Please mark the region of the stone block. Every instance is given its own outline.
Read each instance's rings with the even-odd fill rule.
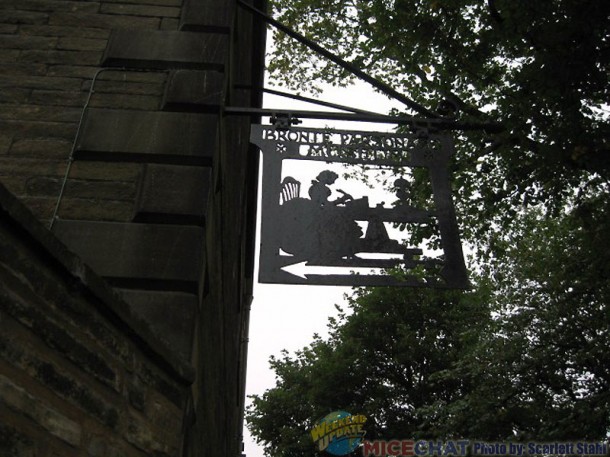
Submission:
[[[24,103],[28,100],[30,90],[26,89],[18,88],[13,88],[11,89],[3,89],[0,93],[0,103],[11,103],[15,104]]]
[[[180,292],[151,291],[141,290],[117,289],[123,298],[128,304],[132,313],[147,324],[158,339],[164,342],[168,348],[186,361],[190,361],[195,319],[198,300],[196,295]]]
[[[3,63],[10,62],[16,62],[20,54],[20,50],[8,49],[0,49],[0,61],[5,62]]]
[[[180,7],[175,7],[159,6],[118,3],[115,4],[111,3],[102,3],[100,9],[100,13],[113,14],[156,17],[179,17],[180,13]]]
[[[71,179],[95,180],[110,181],[137,181],[142,171],[143,164],[131,163],[101,163],[81,161],[77,161],[72,164],[70,175]]]
[[[180,30],[186,31],[207,32],[229,33],[235,12],[235,8],[233,4],[220,4],[213,0],[185,0],[182,10]]]
[[[40,399],[35,397],[27,392],[23,388],[12,383],[10,379],[0,374],[0,400],[10,408],[29,417],[55,436],[59,438],[73,446],[80,445],[82,430],[80,425],[76,422],[66,417],[54,409],[53,409]]]
[[[217,117],[212,115],[118,110],[91,109],[87,112],[76,147],[76,158],[83,159],[114,161],[134,161],[181,164],[186,165],[210,165],[216,141]]]
[[[24,193],[26,180],[24,177],[4,176],[0,173],[0,183],[9,191],[18,197]]]
[[[32,345],[27,342],[15,337],[14,327],[9,325],[4,318],[0,323],[0,328],[4,331],[0,332],[0,356],[12,365],[23,371],[59,396],[70,402],[91,415],[104,425],[112,428],[118,423],[119,412],[101,396],[97,394],[96,389],[81,380],[79,376],[74,376],[70,370],[66,370],[59,365],[48,362],[48,354],[44,352],[37,352]]]
[[[132,454],[125,453],[118,445],[114,444],[108,436],[95,436],[91,438],[91,439],[87,447],[87,457],[125,457]]]
[[[42,64],[26,64],[8,63],[2,62],[0,65],[0,75],[6,75],[11,77],[22,76],[42,76],[47,74],[46,65]]]
[[[156,455],[165,456],[176,455],[177,451],[178,451],[177,446],[171,447],[165,442],[160,441],[158,435],[145,423],[131,414],[127,419],[128,421],[128,425],[125,434],[125,440],[148,455]]]
[[[25,11],[21,11],[10,9],[4,9],[0,11],[0,23],[15,24],[46,24],[49,19],[49,15],[45,13],[37,12]]]
[[[107,108],[131,110],[153,111],[159,109],[159,98],[155,96],[145,95],[113,94],[99,94],[95,93],[91,98],[89,106],[93,108]]]
[[[170,68],[223,70],[228,52],[228,37],[222,34],[181,32],[175,31],[142,31],[127,29],[113,30],[103,61],[104,66],[130,67],[166,69]]]
[[[133,214],[133,201],[121,201],[98,199],[89,199],[64,197],[61,202],[59,213],[59,217],[66,219],[72,219],[98,221],[127,222],[132,220]]]
[[[73,142],[77,129],[77,123],[67,122],[37,121],[39,120],[5,120],[0,125],[0,133],[5,132],[9,132],[13,134],[15,139],[26,138],[62,138]]]
[[[155,84],[165,84],[168,72],[165,70],[151,71],[141,72],[137,71],[123,70],[119,68],[110,68],[99,75],[99,81],[110,81],[133,82]]]
[[[184,288],[197,283],[202,262],[202,251],[204,235],[202,228],[193,226],[158,225],[152,224],[131,224],[66,220],[57,220],[53,230],[64,243],[102,276],[121,279],[149,280],[155,282],[154,287],[166,287],[171,290],[173,283]]]
[[[182,6],[183,0],[104,0],[105,3],[112,3],[135,4],[152,5],[161,6],[173,6],[178,7]]]
[[[54,0],[3,0],[3,5],[6,6],[10,5],[17,10],[22,10],[46,12],[83,12],[94,13],[98,11],[98,5],[94,2],[71,1],[61,0],[60,1]]]
[[[57,45],[57,49],[64,50],[91,51],[104,51],[106,47],[107,43],[106,39],[83,38],[75,37],[61,37],[58,41]]]
[[[28,36],[20,35],[0,35],[0,47],[6,49],[37,49],[41,50],[46,49],[54,49],[57,44],[57,38],[51,37]]]
[[[136,82],[120,80],[122,81],[108,80],[98,80],[95,84],[94,89],[95,93],[117,93],[135,95],[161,95],[163,91],[161,83]],[[91,81],[85,81],[82,86],[82,90],[88,92],[91,87]]]
[[[173,381],[169,380],[165,374],[157,370],[152,370],[150,366],[141,365],[138,375],[140,381],[144,384],[149,386],[148,394],[152,395],[155,391],[168,400],[176,407],[180,409],[183,408],[186,394],[185,390],[181,387],[176,385]]]
[[[55,90],[76,90],[80,89],[80,79],[65,77],[39,76],[25,76],[17,78],[10,76],[0,75],[0,89],[4,90],[16,87],[23,88]]]
[[[3,34],[13,34],[17,32],[19,28],[16,24],[0,24],[0,33]]]
[[[36,444],[32,438],[19,430],[4,423],[0,423],[0,454],[4,457],[36,457]]]
[[[78,78],[82,78],[91,79],[99,69],[97,66],[65,65],[52,65],[48,67],[48,71],[47,75],[50,77],[59,77]],[[78,84],[82,83],[78,80]]]
[[[166,110],[175,111],[217,112],[224,101],[225,85],[225,74],[212,71],[177,70],[179,71],[172,72],[168,81],[162,104],[162,108]]]
[[[179,19],[173,18],[162,18],[160,28],[160,30],[171,31],[176,31],[179,29],[179,25],[180,23]]]
[[[65,106],[78,107],[81,109],[85,104],[88,94],[80,91],[57,91],[33,90],[28,100],[31,104],[46,105]]]
[[[135,193],[135,187],[134,183],[128,182],[102,181],[94,181],[69,179],[66,183],[64,194],[66,198],[97,199],[124,201],[132,201]],[[56,177],[33,176],[27,179],[25,190],[26,194],[32,196],[58,196],[64,179]]]
[[[23,62],[39,62],[49,64],[71,64],[94,65],[98,65],[100,61],[102,54],[101,52],[87,51],[75,51],[53,50],[26,50],[21,52],[19,60]]]
[[[135,207],[135,221],[175,223],[191,222],[199,224],[203,223],[206,210],[211,177],[210,169],[206,167],[193,167],[150,164],[146,166],[141,181]]]
[[[43,221],[48,221],[52,217],[54,209],[56,205],[57,198],[43,197],[21,197],[20,200],[32,213],[38,220]]]
[[[160,22],[160,18],[146,17],[139,17],[123,15],[101,14],[57,13],[52,15],[47,19],[50,26],[64,26],[90,28],[99,28],[104,29],[119,28],[142,29],[158,29]]]
[[[66,164],[66,160],[53,160],[6,157],[2,157],[0,160],[0,170],[2,170],[2,174],[13,176],[25,176],[27,177],[36,175],[45,176],[62,176],[65,174]]]
[[[49,159],[67,159],[69,155],[72,145],[68,140],[56,139],[51,138],[47,139],[42,139],[37,138],[33,139],[24,139],[16,140],[12,145],[10,149],[10,154],[15,156],[24,157],[39,157]]]
[[[12,135],[8,134],[0,134],[0,155],[6,154],[11,146],[12,142]]]
[[[23,120],[64,122],[78,122],[80,118],[82,110],[70,107],[58,107],[38,105],[28,105],[22,104],[16,106],[12,104],[0,104],[0,119],[7,120]]]
[[[71,26],[30,25],[23,25],[19,27],[20,34],[25,35],[48,36],[69,37],[74,38],[81,37],[85,38],[108,39],[111,30],[106,29]]]

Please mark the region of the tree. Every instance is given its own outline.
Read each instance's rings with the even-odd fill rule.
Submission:
[[[498,121],[506,130],[493,138],[477,132],[465,132],[460,135],[454,176],[461,214],[470,219],[476,216],[487,223],[463,227],[474,238],[482,236],[490,223],[508,225],[519,206],[544,202],[551,211],[559,211],[575,188],[599,175],[607,181],[610,176],[608,109],[608,47],[610,4],[602,1],[556,0],[537,2],[526,0],[489,0],[485,2],[469,0],[276,0],[272,3],[277,19],[345,59],[407,94],[421,104],[432,107],[447,98],[460,109],[462,120]],[[343,85],[352,79],[346,71],[316,55],[277,30],[273,35],[276,46],[268,62],[272,79],[297,90],[312,89],[318,80]]]
[[[572,0],[527,1],[489,0],[480,3],[470,0],[274,0],[277,19],[429,107],[446,99],[459,108],[459,120],[499,121],[506,129],[493,137],[479,131],[459,133],[453,171],[455,197],[461,230],[475,252],[470,264],[473,275],[473,290],[464,292],[378,289],[359,289],[349,302],[350,311],[332,323],[329,340],[317,338],[299,353],[271,360],[279,380],[276,387],[255,398],[247,415],[253,432],[274,456],[311,455],[312,447],[307,431],[314,420],[337,408],[370,416],[369,437],[446,438],[533,440],[606,439],[610,430],[610,353],[610,162],[608,148],[608,2]],[[271,62],[272,76],[293,88],[311,88],[316,80],[342,84],[350,78],[344,71],[315,57],[278,32]],[[415,205],[431,198],[425,177],[415,170]]]
[[[360,289],[349,300],[350,313],[330,322],[330,336],[326,341],[316,337],[310,346],[292,356],[286,353],[271,362],[279,382],[262,396],[255,396],[247,415],[251,430],[271,456],[311,456],[314,447],[308,432],[316,419],[338,409],[368,416],[367,439],[451,439],[531,441],[604,440],[610,430],[610,353],[610,264],[582,262],[610,243],[610,233],[597,231],[596,218],[605,217],[605,212],[588,214],[590,230],[573,230],[582,225],[581,214],[572,212],[555,219],[546,218],[539,209],[520,215],[517,228],[509,234],[496,233],[496,257],[482,264],[473,291],[459,292],[382,288]]]
[[[423,290],[408,295],[391,288],[377,288],[369,291],[362,289],[349,302],[352,314],[342,315],[339,321],[330,320],[331,337],[327,340],[316,338],[312,344],[292,357],[285,352],[280,359],[272,358],[271,364],[278,378],[277,386],[259,397],[255,397],[247,415],[251,430],[260,442],[264,442],[268,454],[277,457],[311,455],[314,448],[309,432],[314,420],[336,410],[346,410],[355,414],[365,414],[369,419],[366,425],[367,439],[399,437],[408,432],[425,438],[434,432],[434,423],[424,424],[422,410],[437,401],[450,401],[458,396],[465,385],[460,378],[435,376],[454,365],[475,338],[479,327],[489,319],[488,311],[480,306],[482,302],[469,294]]]

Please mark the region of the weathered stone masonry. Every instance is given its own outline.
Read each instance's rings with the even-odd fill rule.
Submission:
[[[32,222],[4,210],[8,234],[0,252],[3,291],[0,306],[0,455],[141,455],[233,456],[240,453],[248,309],[251,299],[257,154],[248,144],[250,118],[223,116],[223,106],[260,106],[264,48],[264,27],[229,0],[1,0],[0,5],[0,181],[42,224],[32,236]],[[60,240],[94,271],[87,275],[106,293],[82,292],[91,285],[53,257],[63,250],[46,249],[39,260],[37,247]],[[52,277],[59,291],[50,293]],[[254,3],[264,10],[264,1]]]
[[[183,445],[184,412],[189,396],[189,386],[193,379],[193,369],[174,357],[99,277],[71,253],[12,196],[2,187],[0,193],[0,336],[0,452],[3,457],[40,456],[109,456],[180,455]]]

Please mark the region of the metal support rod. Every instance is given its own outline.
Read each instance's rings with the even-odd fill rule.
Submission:
[[[262,91],[270,94],[301,101],[312,104],[355,113],[377,115],[381,115],[383,114],[370,111],[339,104],[325,101],[292,93],[277,90],[264,87],[263,86]],[[251,85],[236,84],[234,87],[237,89],[244,89],[251,90],[253,89]]]
[[[295,31],[286,26],[265,13],[241,0],[237,0],[237,4],[259,16],[269,24],[280,30],[314,51],[330,60],[346,70],[372,85],[374,87],[390,97],[399,101],[420,114],[432,118],[437,118],[441,117],[438,113],[433,112],[402,94],[386,84],[369,75],[359,68],[341,58]]]
[[[279,115],[300,118],[351,121],[360,122],[383,123],[402,125],[409,125],[415,127],[426,127],[439,130],[484,130],[490,133],[496,133],[503,130],[503,126],[498,123],[471,123],[459,122],[438,118],[433,119],[409,116],[399,116],[395,117],[386,115],[358,113],[344,113],[317,111],[281,110],[241,107],[224,107],[224,114],[229,115],[239,115],[250,116],[254,115],[267,116],[272,116]]]
[[[67,162],[67,164],[60,190],[52,216],[47,229],[52,230],[58,215],[60,207],[70,173],[72,165],[74,161],[74,155],[76,148],[76,143],[80,134],[86,112],[91,100],[91,98],[94,92],[94,87],[98,77],[101,73],[112,70],[109,68],[102,68],[97,70],[92,79],[91,85],[87,97],[86,102],[81,112],[76,133],[71,148]]]
[[[344,105],[338,104],[333,103],[302,96],[297,94],[292,94],[287,92],[279,91],[267,88],[263,88],[263,92],[284,97],[306,102],[309,103],[336,109],[347,111],[354,113],[372,115],[382,115],[382,114],[356,108],[350,107]]]
[[[123,67],[105,67],[97,70],[92,79],[87,98],[80,115],[76,133],[72,144],[60,190],[48,228],[50,230],[52,230],[56,220],[57,220],[59,211],[66,188],[72,165],[74,161],[74,156],[78,139],[81,131],[85,115],[91,101],[92,96],[95,92],[95,85],[100,74],[111,71],[118,71],[149,72],[168,73],[169,70],[154,70]]]

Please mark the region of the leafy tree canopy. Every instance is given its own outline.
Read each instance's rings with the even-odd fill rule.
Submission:
[[[425,106],[433,107],[446,98],[461,109],[461,120],[496,121],[505,126],[504,133],[490,137],[477,132],[464,133],[458,143],[455,181],[462,213],[504,225],[512,220],[516,207],[544,202],[551,211],[558,211],[579,187],[597,179],[607,182],[610,175],[610,163],[608,113],[609,87],[608,80],[610,3],[602,1],[566,0],[533,1],[527,0],[411,0],[273,0],[272,5],[277,19],[374,76],[400,90]],[[276,46],[269,60],[272,79],[297,90],[311,90],[321,81],[344,85],[351,80],[350,74],[276,30],[274,36]],[[480,226],[471,224],[464,229],[481,235]]]
[[[277,386],[256,397],[246,415],[253,433],[271,455],[278,457],[312,456],[314,448],[309,432],[315,420],[335,410],[346,410],[354,414],[365,414],[369,419],[366,425],[367,439],[411,438],[531,441],[604,440],[610,430],[610,354],[607,349],[610,344],[610,265],[582,263],[582,254],[591,259],[593,253],[610,243],[610,234],[597,232],[593,223],[589,230],[573,229],[582,225],[575,213],[549,220],[536,210],[520,216],[517,228],[508,236],[497,235],[498,250],[505,253],[502,260],[494,259],[481,268],[474,290],[466,292],[380,288],[358,290],[348,303],[349,312],[330,322],[330,337],[326,340],[319,338],[293,356],[286,353],[271,361],[277,376]],[[605,213],[594,213],[591,222]]]
[[[276,18],[430,108],[446,98],[460,108],[459,120],[496,121],[506,126],[503,133],[492,136],[479,132],[461,132],[453,169],[455,197],[463,235],[477,250],[471,263],[473,290],[464,292],[443,292],[426,290],[360,289],[348,302],[349,310],[331,324],[328,340],[317,338],[302,351],[271,359],[278,385],[254,399],[247,415],[252,432],[274,457],[312,455],[313,445],[307,431],[314,420],[340,408],[369,416],[368,438],[462,438],[533,440],[605,439],[610,431],[610,235],[610,163],[608,147],[608,71],[610,2],[574,0],[531,1],[527,0],[273,0]],[[276,47],[270,60],[272,78],[298,90],[313,90],[316,80],[344,85],[350,76],[333,64],[325,62],[281,33],[275,33]],[[415,171],[414,200],[423,206],[431,198],[425,176]]]

